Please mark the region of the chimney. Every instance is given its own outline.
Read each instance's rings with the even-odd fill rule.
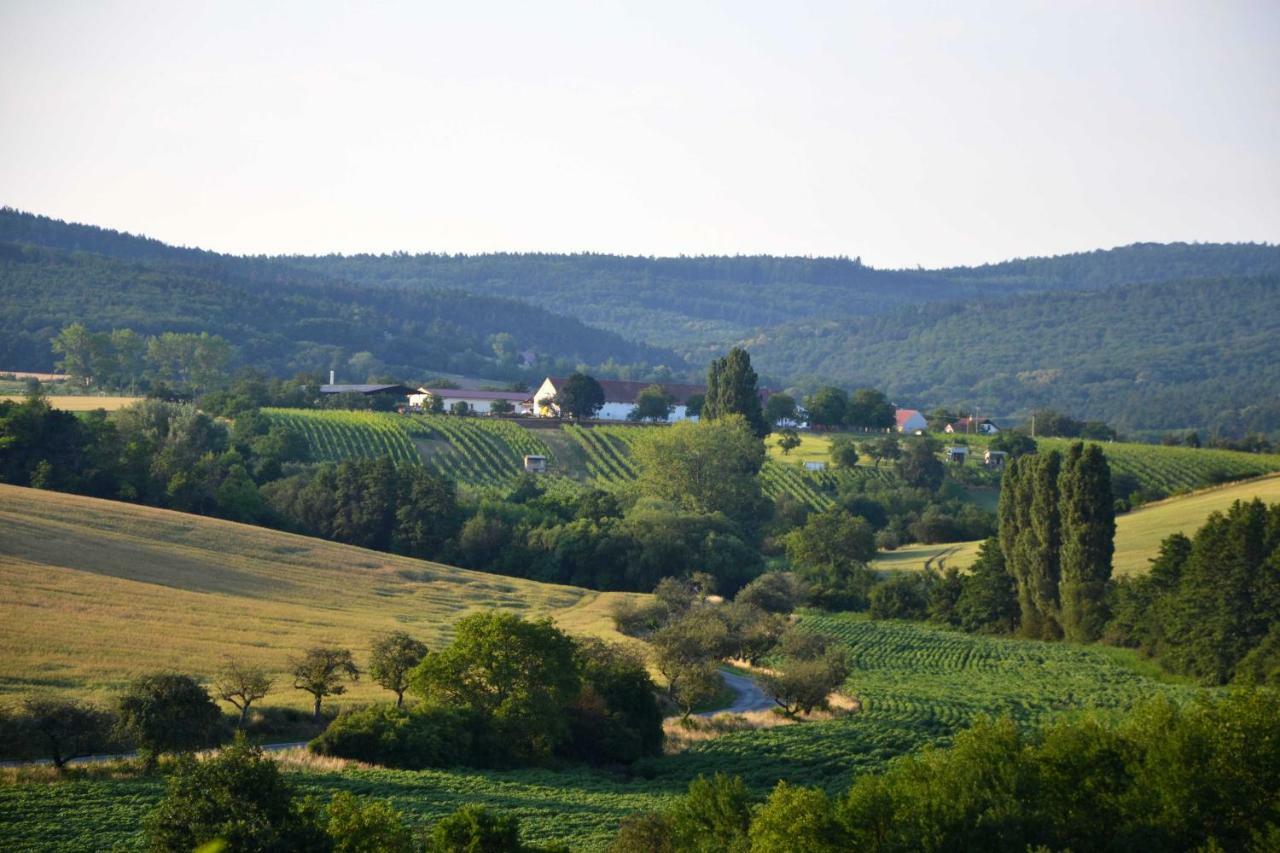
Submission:
[[[330,369],[329,378],[329,384],[334,386],[335,382],[335,371]]]

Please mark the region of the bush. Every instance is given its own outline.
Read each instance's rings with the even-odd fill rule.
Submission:
[[[876,619],[907,619],[916,620],[926,618],[928,605],[928,591],[924,577],[920,575],[900,575],[887,579],[873,588],[870,597],[869,614]]]
[[[415,770],[433,767],[448,767],[472,762],[473,729],[479,723],[472,715],[457,709],[434,707],[418,708],[408,711],[387,704],[343,711],[308,747],[312,753],[351,759],[388,767]]]
[[[334,853],[413,853],[417,850],[412,832],[406,824],[402,815],[385,802],[365,801],[345,791],[340,791],[334,795],[327,809],[326,831],[332,841]]]
[[[788,614],[804,602],[805,594],[803,586],[793,574],[786,572],[768,572],[753,580],[738,592],[734,600],[737,603],[756,607],[768,613]]]
[[[427,847],[428,853],[518,853],[526,849],[520,842],[520,832],[518,819],[511,815],[496,814],[480,806],[468,805],[443,818],[433,827]]]
[[[275,762],[265,757],[261,751],[240,740],[211,759],[199,762],[186,756],[169,779],[165,795],[147,821],[146,832],[150,848],[159,851],[191,851],[210,841],[221,840],[227,850],[311,851],[328,849],[329,843],[314,811],[297,803],[293,786],[282,776]]]

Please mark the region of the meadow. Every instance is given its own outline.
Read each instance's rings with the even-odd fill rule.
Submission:
[[[101,409],[112,411],[126,407],[139,401],[144,398],[133,396],[77,395],[56,395],[46,397],[52,407],[72,412],[86,412]],[[16,402],[20,402],[25,399],[25,394],[0,394],[0,400],[8,400]]]
[[[251,526],[153,508],[0,485],[0,648],[0,702],[42,690],[104,698],[141,672],[168,668],[208,676],[227,654],[265,666],[278,676],[277,687],[265,704],[306,708],[307,695],[286,686],[282,676],[288,656],[320,643],[351,647],[362,662],[375,633],[405,629],[435,648],[449,639],[452,624],[467,613],[493,608],[554,618],[570,632],[614,636],[606,608],[620,593],[602,593],[481,573]],[[390,695],[362,679],[337,704],[383,699]]]

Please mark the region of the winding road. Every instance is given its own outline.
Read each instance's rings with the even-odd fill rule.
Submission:
[[[767,696],[754,679],[723,668],[720,672],[723,680],[736,694],[734,702],[728,707],[696,714],[701,717],[709,717],[724,713],[740,714],[752,711],[767,710],[775,707],[774,701]]]

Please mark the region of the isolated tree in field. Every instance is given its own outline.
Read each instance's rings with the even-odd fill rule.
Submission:
[[[413,692],[428,702],[452,705],[475,713],[491,727],[496,740],[510,756],[523,759],[544,759],[569,736],[566,709],[579,692],[580,682],[573,641],[548,620],[526,621],[512,614],[492,612],[469,615],[457,623],[452,644],[427,656],[411,674]]]
[[[831,441],[829,449],[830,460],[835,467],[848,470],[855,468],[859,459],[859,455],[854,442],[850,437],[842,435],[836,437]]]
[[[636,399],[635,406],[628,414],[628,420],[637,421],[647,420],[655,423],[666,421],[675,409],[675,398],[661,386],[656,384],[647,387],[639,392]]]
[[[826,386],[819,389],[805,399],[805,405],[810,425],[828,428],[837,427],[844,423],[848,402],[848,395],[843,389],[832,386]]]
[[[708,373],[708,387],[701,415],[703,420],[714,420],[736,415],[744,419],[755,436],[762,439],[770,430],[762,409],[757,385],[758,377],[751,365],[749,354],[743,349],[735,346],[726,356],[711,363]]]
[[[660,673],[667,679],[669,696],[675,699],[682,688],[681,683],[686,680],[697,682],[685,694],[686,699],[693,696],[692,705],[699,701],[696,697],[706,687],[706,669],[715,670],[715,662],[731,650],[731,639],[728,625],[721,615],[708,608],[692,610],[655,632],[649,639],[655,650],[655,662]]]
[[[358,680],[360,672],[349,649],[322,647],[313,647],[305,652],[303,656],[290,658],[289,664],[295,688],[310,693],[314,698],[313,719],[319,721],[321,717],[321,705],[324,697],[343,694],[346,690],[344,680]]]
[[[38,742],[40,754],[48,758],[60,773],[69,760],[106,751],[111,743],[111,732],[114,722],[113,716],[107,711],[79,701],[50,697],[35,697],[25,701],[17,721],[19,738],[35,746]]]
[[[777,445],[782,451],[785,456],[792,450],[800,446],[802,444],[800,437],[795,429],[788,427],[782,429],[778,432]]]
[[[776,427],[784,422],[789,424],[798,421],[798,405],[796,401],[791,395],[784,393],[777,393],[769,396],[765,404],[764,415],[766,422],[771,426]]]
[[[588,419],[594,416],[605,403],[605,396],[602,386],[592,377],[579,371],[567,378],[552,400],[559,409],[561,414],[575,420]]]
[[[1062,626],[1066,639],[1079,642],[1095,641],[1101,634],[1107,618],[1106,599],[1114,551],[1115,509],[1111,486],[1110,469],[1102,449],[1096,445],[1076,443],[1069,448],[1062,464],[1058,486],[1060,509],[1060,591]]]
[[[633,456],[639,468],[637,486],[641,493],[673,503],[689,511],[708,513],[720,512],[737,522],[750,525],[762,510],[762,498],[758,473],[764,461],[764,445],[741,416],[729,415],[714,420],[678,422],[665,429],[652,431],[638,439],[633,448]]]
[[[847,657],[842,649],[832,647],[821,657],[805,660],[792,660],[785,662],[781,672],[762,676],[761,681],[763,689],[780,707],[787,716],[794,716],[798,713],[811,713],[817,709],[825,710],[828,706],[828,696],[845,682],[849,671]]]
[[[215,738],[221,713],[207,691],[192,677],[178,674],[160,673],[140,677],[131,683],[119,700],[118,729],[123,737],[137,744],[149,767],[154,767],[161,753],[190,751],[209,745]]]
[[[273,680],[263,667],[228,658],[216,674],[213,683],[215,697],[228,702],[239,710],[238,727],[244,727],[249,709],[252,703],[266,696],[273,685]]]
[[[368,671],[371,678],[382,687],[395,693],[397,697],[396,707],[402,707],[403,695],[410,685],[410,674],[428,653],[427,646],[404,632],[392,632],[376,639],[372,646]]]

